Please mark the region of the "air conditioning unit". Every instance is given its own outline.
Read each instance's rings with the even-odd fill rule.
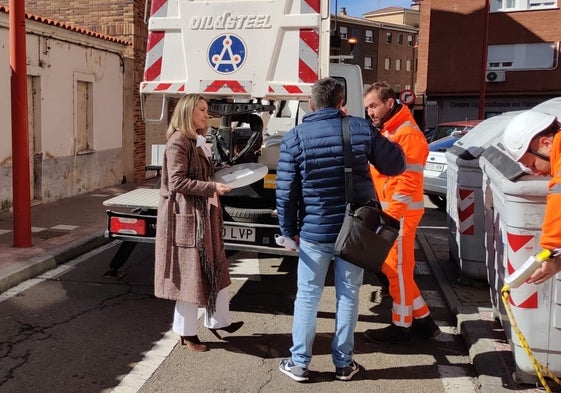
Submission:
[[[486,82],[492,83],[495,82],[504,82],[505,80],[505,71],[501,71],[497,70],[499,71],[487,71],[486,74]]]

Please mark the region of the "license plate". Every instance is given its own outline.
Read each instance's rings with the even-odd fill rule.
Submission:
[[[223,234],[224,240],[237,241],[251,242],[255,242],[256,231],[255,228],[242,226],[236,226],[224,225]]]
[[[430,163],[429,161],[427,164],[426,162],[425,169],[427,170],[439,172],[442,172],[444,169],[444,164]]]

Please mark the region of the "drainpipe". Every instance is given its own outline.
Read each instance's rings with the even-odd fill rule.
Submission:
[[[30,170],[29,159],[28,123],[26,55],[25,6],[25,0],[9,0],[9,33],[11,80],[11,113],[12,135],[12,155],[13,213],[14,247],[31,247],[32,243],[31,236]]]

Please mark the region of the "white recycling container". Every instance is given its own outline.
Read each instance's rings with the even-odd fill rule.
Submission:
[[[511,118],[522,111],[512,111],[485,120],[476,126],[446,151],[447,169],[447,222],[449,230],[449,244],[451,257],[459,264],[462,275],[477,280],[487,280],[484,213],[481,169],[479,163],[479,158],[482,152],[501,137],[504,128]]]
[[[500,292],[505,278],[523,264],[528,258],[540,251],[539,241],[545,206],[549,177],[543,177],[523,174],[519,165],[506,156],[500,142],[490,146],[480,157],[485,213],[488,217],[486,231],[493,231],[492,236],[487,237],[487,250],[494,255],[487,262],[488,276],[494,312],[504,327],[505,334],[511,346],[516,366],[515,378],[518,383],[537,383],[537,378],[532,362],[522,347],[519,340],[505,311]],[[559,274],[553,279],[541,285],[525,284],[510,290],[510,304],[515,321],[525,337],[536,359],[547,367],[557,377],[561,377],[561,302],[559,297],[561,293],[561,279]]]
[[[479,162],[482,173],[482,188],[485,232],[486,265],[492,305],[495,315],[503,326],[513,352],[516,370],[514,377],[518,383],[537,383],[537,377],[529,357],[521,346],[503,305],[501,293],[505,278],[523,264],[528,258],[540,251],[539,241],[547,193],[548,177],[526,175],[521,166],[506,155],[500,139],[496,139],[481,155]],[[560,274],[542,285],[524,284],[510,291],[510,304],[516,323],[521,330],[537,360],[544,365],[557,377],[561,375],[561,276]],[[531,109],[555,115],[561,120],[561,96],[543,102]]]

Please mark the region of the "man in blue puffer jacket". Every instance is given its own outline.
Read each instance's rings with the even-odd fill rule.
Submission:
[[[339,257],[334,257],[334,245],[343,222],[345,207],[344,157],[342,127],[344,87],[333,78],[323,78],[313,85],[310,106],[314,112],[304,116],[302,123],[291,130],[283,137],[277,171],[276,194],[277,208],[282,235],[295,241],[299,246],[299,256],[297,276],[297,295],[294,305],[291,358],[281,360],[279,370],[298,382],[308,381],[308,367],[312,357],[312,347],[316,332],[317,311],[330,262],[334,258],[335,285],[337,302],[335,336],[332,343],[332,359],[335,366],[335,378],[339,380],[350,380],[359,370],[359,365],[353,360],[354,332],[358,318],[359,290],[363,280],[363,270]],[[353,193],[356,202],[367,201],[375,197],[369,169],[369,162],[382,173],[392,176],[402,173],[405,168],[405,158],[400,147],[381,135],[372,126],[370,121],[356,117],[350,117],[350,127],[353,161]]]

